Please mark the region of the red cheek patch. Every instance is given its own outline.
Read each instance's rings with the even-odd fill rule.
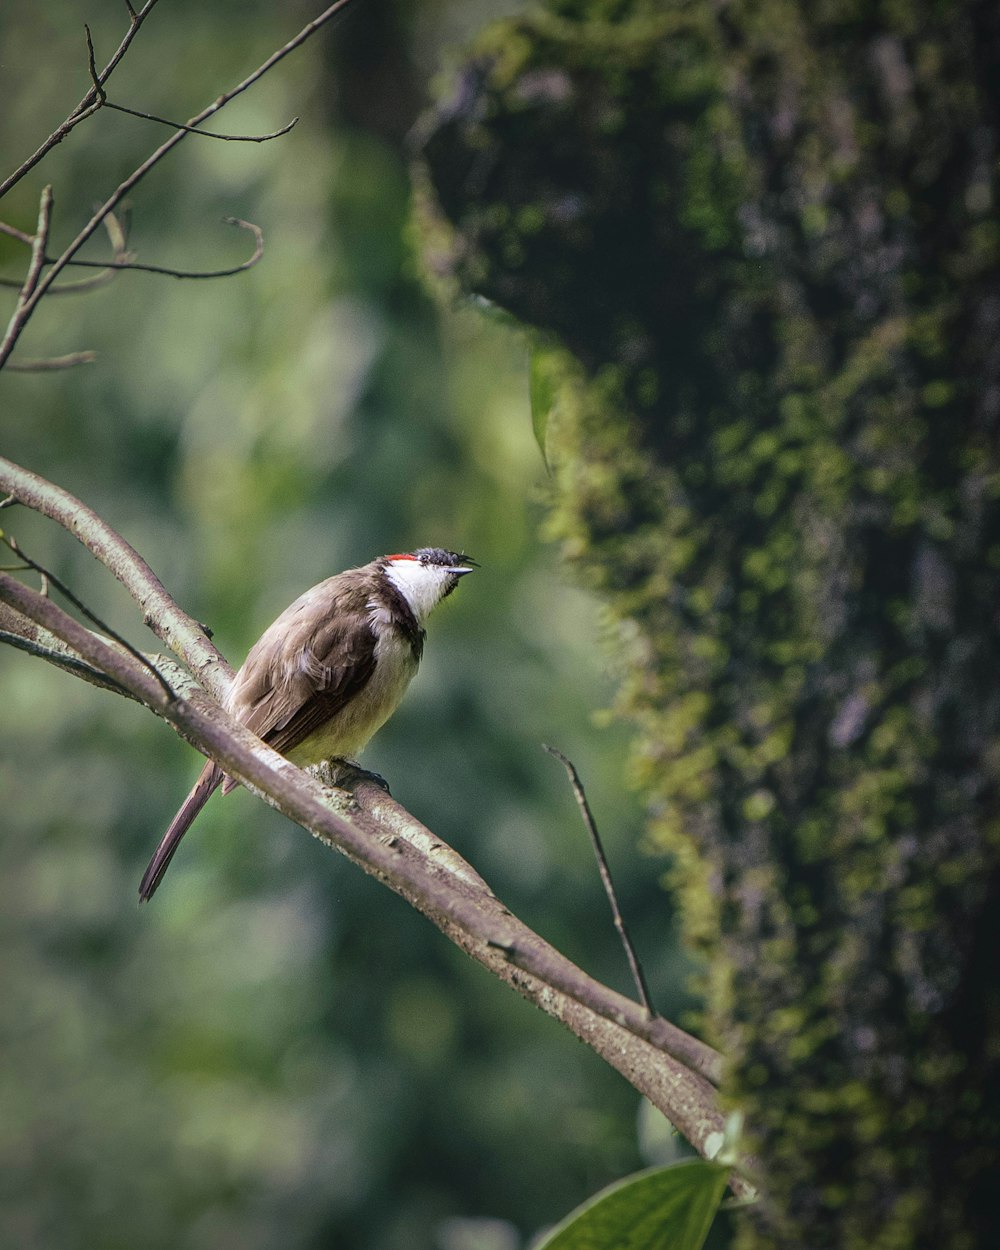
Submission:
[[[417,557],[412,554],[406,553],[398,553],[396,554],[392,554],[387,557],[388,561],[407,560],[417,562]]]

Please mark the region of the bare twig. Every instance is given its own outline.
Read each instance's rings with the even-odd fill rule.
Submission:
[[[126,195],[175,147],[192,132],[189,128],[176,131],[128,176],[95,212],[76,237],[53,264],[51,270],[38,284],[30,299],[25,303],[23,318],[7,332],[0,346],[0,367],[9,356],[26,322],[57,277],[96,230],[107,213],[114,210]],[[195,128],[248,89],[277,64],[311,37],[323,26],[347,8],[353,0],[337,0],[310,22],[295,36],[270,56],[254,71],[235,87],[224,93],[185,124],[190,128]]]
[[[97,352],[90,350],[84,350],[55,357],[37,358],[21,358],[9,361],[6,367],[10,372],[45,372],[65,370],[79,365],[93,363],[97,358]]]
[[[45,185],[41,194],[36,232],[32,242],[31,255],[28,271],[25,278],[19,303],[26,302],[34,295],[40,281],[50,233],[53,202],[52,185]]]
[[[232,669],[211,642],[204,627],[176,605],[150,567],[132,546],[105,521],[69,492],[0,456],[0,489],[9,497],[0,503],[0,507],[20,503],[59,523],[81,542],[123,584],[142,611],[144,623],[180,658],[188,665],[205,687],[220,699],[224,697],[232,676]]]
[[[176,695],[169,684],[154,665],[149,662],[143,654],[86,606],[78,596],[56,575],[26,554],[14,537],[0,530],[0,541],[22,560],[26,566],[40,574],[45,582],[44,592],[47,596],[49,582],[65,597],[93,624],[141,664],[146,666],[160,684],[168,699],[175,699]]]
[[[95,60],[95,52],[93,40],[89,24],[85,23],[84,28],[88,52],[88,66],[93,86],[97,99],[102,106],[107,104],[106,93],[97,70]]]
[[[70,263],[75,266],[100,268],[103,272],[84,279],[55,284],[49,290],[49,296],[69,294],[82,294],[106,285],[116,277],[119,269],[129,267],[120,261],[114,263],[74,261]],[[19,289],[22,285],[20,281],[0,277],[0,287]],[[46,257],[46,263],[52,263],[52,257]]]
[[[113,102],[108,99],[96,67],[94,45],[89,25],[85,24],[85,31],[88,50],[88,65],[94,90],[102,106],[142,119],[165,125],[173,129],[187,130],[206,137],[225,141],[262,143],[286,134],[299,122],[297,117],[278,131],[256,136],[226,134],[204,130],[196,126],[169,120],[147,112],[133,109]]]
[[[0,641],[37,658],[41,658],[67,672],[100,688],[107,689],[131,699],[135,698],[131,691],[83,660],[60,639],[5,603],[0,603]]]
[[[560,761],[566,769],[586,827],[591,839],[603,885],[611,907],[615,926],[621,939],[641,1003],[650,1018],[655,1015],[644,974],[622,916],[602,843],[581,781],[574,765],[563,753],[554,747],[543,744],[543,749]]]
[[[46,185],[41,192],[36,232],[31,241],[31,254],[28,269],[21,285],[17,301],[3,341],[16,342],[31,313],[32,301],[40,284],[51,225],[53,198],[51,186]]]
[[[127,250],[127,237],[125,225],[113,211],[104,217],[102,224],[105,229],[113,251],[113,262],[86,262],[74,260],[72,264],[89,267],[99,267],[101,272],[90,277],[54,284],[49,288],[49,295],[70,295],[86,293],[94,289],[105,285],[114,280],[119,269],[134,260],[134,255]],[[54,258],[46,257],[46,263],[54,264]]]
[[[0,641],[35,657],[40,658],[100,689],[104,689],[141,703],[134,692],[95,666],[82,659],[68,644],[45,628],[4,602],[0,602]],[[159,670],[178,695],[183,698],[196,688],[200,689],[192,675],[175,661],[161,654],[145,653],[147,664]]]
[[[75,266],[98,267],[102,269],[101,273],[86,278],[52,285],[49,289],[49,296],[68,294],[82,294],[107,284],[117,276],[116,267],[135,258],[126,250],[126,235],[123,227],[114,213],[108,213],[103,222],[113,249],[115,260],[111,265],[101,262],[87,262],[75,260],[71,263]],[[31,246],[35,237],[7,227],[6,232]],[[0,278],[0,286],[20,288],[21,282],[16,280]],[[53,264],[55,259],[46,255],[44,263]],[[0,230],[4,228],[0,222]]]
[[[255,224],[238,218],[226,216],[222,219],[225,224],[234,225],[253,234],[255,241],[254,253],[247,260],[237,265],[223,269],[204,271],[182,270],[137,262],[129,258],[110,261],[87,261],[75,259],[67,263],[71,266],[99,268],[111,274],[128,270],[140,271],[186,279],[207,279],[231,276],[254,267],[262,258],[264,250],[263,230]],[[98,278],[74,283],[58,285],[51,288],[51,293],[71,293],[106,280],[102,274]],[[47,258],[47,263],[54,263],[53,258]]]
[[[21,242],[29,246],[33,244],[34,240],[34,236],[7,223],[0,221],[0,232]]]
[[[258,135],[231,134],[206,130],[195,126],[160,117],[151,113],[130,108],[105,99],[104,107],[142,119],[152,121],[172,129],[183,130],[212,139],[230,142],[263,143],[286,135],[297,125],[299,118],[294,116],[291,121],[276,131]]]
[[[94,113],[103,105],[93,85],[77,106],[67,117],[43,142],[36,151],[5,179],[0,184],[0,199],[12,188],[79,124]],[[124,56],[145,20],[159,0],[148,0],[138,12],[129,3],[130,25],[118,48],[99,77],[101,84],[105,85]]]

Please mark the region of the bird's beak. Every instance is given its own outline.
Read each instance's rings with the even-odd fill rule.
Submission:
[[[454,567],[451,571],[458,576],[466,575],[479,567],[478,562],[472,558],[463,554],[462,559],[466,561],[466,565]]]
[[[454,567],[449,571],[456,576],[462,576],[475,570],[473,567],[461,566],[463,567]]]

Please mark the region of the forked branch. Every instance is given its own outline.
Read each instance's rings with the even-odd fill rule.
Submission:
[[[0,368],[10,356],[26,324],[61,272],[73,261],[80,250],[100,226],[105,217],[116,209],[128,193],[178,145],[203,123],[244,92],[350,5],[353,0],[337,0],[300,30],[298,34],[277,50],[241,82],[220,96],[176,130],[121,182],[115,190],[95,212],[73,240],[53,262],[47,273],[38,280],[29,296],[19,303],[17,315],[12,320],[0,345]],[[92,87],[91,92],[82,104],[82,114],[66,120],[64,132],[47,147],[43,145],[27,165],[24,172],[39,160],[79,119],[102,106],[96,87]],[[156,0],[151,0],[133,19],[132,32]],[[101,84],[106,83],[110,69],[101,77]],[[10,183],[0,187],[0,196]]]
[[[0,199],[28,173],[79,124],[101,108],[101,101],[93,85],[76,107],[67,117],[24,162],[0,183]],[[124,56],[145,20],[159,0],[149,0],[137,12],[129,3],[130,25],[119,46],[98,78],[101,85],[105,85]]]

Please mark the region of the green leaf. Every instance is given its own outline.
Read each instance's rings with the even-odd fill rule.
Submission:
[[[556,371],[553,367],[553,356],[551,352],[537,346],[531,351],[529,378],[529,388],[532,424],[535,438],[547,468],[549,467],[546,452],[546,434],[548,422],[555,401],[558,379]]]
[[[700,1159],[694,1159],[642,1172],[609,1186],[574,1211],[538,1245],[537,1250],[701,1250],[725,1190],[730,1168]]]

